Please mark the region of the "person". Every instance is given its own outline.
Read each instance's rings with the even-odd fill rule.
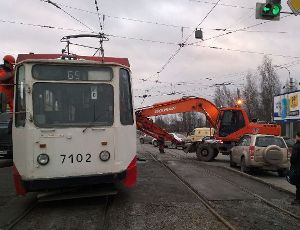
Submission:
[[[290,159],[291,167],[292,168],[295,170],[295,174],[298,175],[298,181],[296,185],[296,199],[291,204],[300,205],[300,131],[296,133],[295,139],[295,143],[293,147],[292,154]]]
[[[164,149],[165,145],[164,138],[163,137],[159,137],[158,140],[158,145],[160,154],[161,153],[165,153]]]
[[[9,106],[11,113],[13,110],[13,106],[14,86],[14,72],[15,58],[11,55],[5,55],[3,59],[4,64],[1,66],[0,67],[0,93],[5,93],[7,98],[7,102]]]

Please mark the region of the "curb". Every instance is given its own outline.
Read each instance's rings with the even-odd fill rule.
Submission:
[[[273,188],[289,194],[294,196],[295,194],[295,193],[285,189],[281,187],[265,181],[259,178],[253,176],[236,170],[225,166],[218,166],[216,167],[220,167],[232,172],[239,174],[248,178],[259,182],[267,185]]]

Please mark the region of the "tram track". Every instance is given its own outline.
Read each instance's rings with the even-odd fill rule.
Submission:
[[[21,227],[22,223],[22,221],[25,221],[27,217],[30,219],[30,215],[33,211],[33,215],[35,215],[34,212],[38,213],[39,209],[43,209],[43,206],[49,206],[53,208],[55,207],[54,213],[58,211],[58,209],[63,209],[64,205],[60,204],[61,208],[57,203],[54,202],[59,202],[54,200],[38,202],[38,198],[34,203],[30,204],[26,209],[7,225],[0,229],[1,230],[23,229],[28,229],[25,227]],[[114,195],[107,195],[98,199],[105,199],[105,202],[102,203],[103,207],[100,212],[102,216],[103,217],[101,222],[103,227],[103,229],[108,229],[110,228],[109,223],[110,223],[109,218],[109,211],[114,199]],[[94,198],[90,197],[90,198],[84,197],[86,198],[76,199],[77,201],[81,202],[86,200],[88,203],[93,201],[89,200]],[[62,201],[67,203],[71,200],[66,200]],[[72,216],[72,212],[67,215]],[[47,216],[41,218],[47,218]],[[43,215],[47,215],[46,213]],[[67,220],[68,216],[66,216]],[[98,205],[97,208],[99,208]],[[76,210],[73,211],[76,212]]]
[[[229,178],[224,177],[224,174],[220,175],[216,173],[209,169],[206,169],[207,173],[211,174],[211,175],[219,178],[237,187],[243,191],[256,198],[267,205],[282,212],[283,213],[292,217],[298,220],[300,220],[300,216],[293,213],[287,210],[268,200],[256,193],[255,193],[248,189],[244,186],[242,186],[235,182],[230,178]],[[168,152],[173,156],[179,155],[176,152],[169,149],[168,148]],[[234,170],[230,171],[237,174],[239,173]],[[178,156],[179,159],[183,159],[183,157],[182,156]],[[197,162],[200,164],[206,165],[202,162]],[[191,160],[193,159],[187,158],[184,159],[187,160]],[[238,174],[241,175],[243,174]]]
[[[280,211],[285,214],[290,216],[298,220],[300,220],[300,216],[293,213],[277,205],[273,202],[272,202],[253,192],[245,187],[240,185],[232,180],[233,179],[225,178],[223,174],[222,176],[213,172],[212,171],[212,170],[207,169],[207,172],[212,175],[221,179],[237,187],[243,191],[251,195],[259,200],[264,203],[271,207]]]
[[[147,151],[153,159],[161,164],[172,174],[190,191],[194,194],[195,194],[198,199],[214,216],[229,229],[231,230],[235,230],[236,228],[230,222],[220,215],[217,211],[208,201],[205,197],[196,190],[189,184],[183,179],[167,165],[162,161],[156,158],[151,152]]]
[[[38,201],[36,200],[26,208],[24,212],[23,212],[19,215],[6,226],[3,227],[3,230],[10,230],[12,229],[26,217],[38,204]]]
[[[221,172],[223,168],[223,170],[228,171],[241,177],[244,175],[241,175],[237,172],[220,167],[216,166],[212,166],[195,160],[188,157],[181,156],[180,154],[175,151],[168,149],[165,155],[160,156],[161,160],[154,156],[150,153],[155,159],[161,163],[187,186],[194,191],[195,191],[191,183],[184,178],[181,174],[177,172],[172,164],[173,159],[177,162],[180,160],[185,160],[185,162],[193,162],[201,167],[201,165],[205,167],[206,174],[214,177],[224,181],[231,185],[236,187],[242,191],[253,197],[257,201],[265,205],[265,210],[267,210],[267,207],[271,208],[278,215],[283,215],[291,218],[299,224],[300,216],[296,213],[298,212],[297,208],[289,206],[290,205],[286,203],[282,203],[275,199],[276,200],[269,198],[266,194],[264,197],[257,192],[257,193],[243,185],[240,184],[228,175]],[[222,207],[222,202],[208,201],[206,199],[202,194],[196,191],[196,193],[202,197],[214,210],[220,210],[220,206],[216,205],[214,207],[213,203],[221,204]],[[282,193],[285,200],[286,193],[273,187],[271,188],[278,193]],[[268,187],[266,184],[247,178],[258,183],[262,186]],[[251,207],[250,201],[245,200],[246,206]],[[228,221],[232,220],[226,216]],[[172,158],[167,158],[169,154]],[[241,226],[236,225],[238,229]],[[232,201],[226,200],[230,203]],[[227,209],[230,207],[226,207],[225,210]],[[290,193],[289,195],[290,199],[291,197]]]

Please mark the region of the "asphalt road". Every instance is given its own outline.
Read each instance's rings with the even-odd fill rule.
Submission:
[[[138,156],[140,160],[138,164],[138,182],[136,187],[128,190],[118,186],[118,194],[111,196],[94,197],[81,199],[45,202],[34,202],[33,195],[19,198],[13,195],[13,187],[10,167],[0,168],[0,197],[3,201],[0,205],[0,230],[9,219],[8,210],[18,209],[18,203],[24,206],[33,207],[12,229],[155,229],[226,229],[225,225],[207,208],[199,198],[203,199],[211,208],[237,229],[300,229],[300,220],[279,209],[287,210],[296,216],[300,216],[300,207],[289,205],[294,195],[273,188],[265,184],[224,168],[227,163],[226,159],[221,158],[214,162],[207,163],[196,160],[194,155],[185,153],[181,150],[167,149],[165,154],[159,154],[158,149],[148,144],[138,145]],[[277,178],[275,179],[284,180],[275,175],[269,175]],[[273,203],[277,209],[265,202]],[[25,203],[26,199],[32,201]]]

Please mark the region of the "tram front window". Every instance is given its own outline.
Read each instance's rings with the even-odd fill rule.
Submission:
[[[35,83],[33,87],[33,109],[34,113],[33,116],[35,125],[39,127],[73,126],[85,126],[89,125],[104,126],[111,126],[113,123],[113,117],[114,113],[113,108],[114,104],[113,87],[108,84],[91,84],[53,83]]]

